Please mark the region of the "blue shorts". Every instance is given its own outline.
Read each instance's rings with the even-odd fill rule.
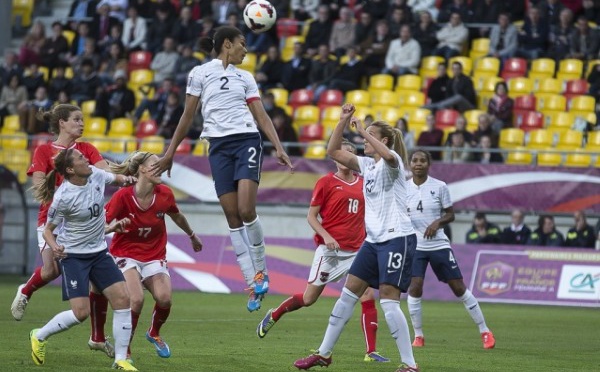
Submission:
[[[263,153],[262,140],[259,133],[242,133],[223,137],[213,137],[209,139],[210,144],[209,149],[209,161],[217,195],[218,196],[228,193],[237,191],[237,184],[240,179],[249,179],[258,183],[260,179],[261,168],[263,159]]]
[[[408,236],[395,238],[382,243],[370,243],[365,241],[361,247],[349,271],[349,273],[367,282],[369,286],[378,289],[380,284],[388,284],[398,288],[403,292],[406,292],[410,284],[412,263],[413,257],[416,250],[417,241],[416,234],[412,234]]]
[[[420,277],[425,278],[426,269],[428,264],[430,264],[432,269],[439,281],[446,283],[450,280],[462,279],[463,277],[454,255],[452,249],[445,249],[430,251],[416,251],[416,253],[413,261],[412,272],[413,277]]]
[[[68,254],[67,257],[59,261],[62,272],[62,280],[63,300],[65,301],[79,297],[89,297],[89,282],[91,281],[101,293],[111,285],[126,280],[114,261],[113,257],[109,253],[107,249],[99,252],[90,254]]]

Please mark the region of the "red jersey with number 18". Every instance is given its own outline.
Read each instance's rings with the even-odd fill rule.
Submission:
[[[148,262],[154,260],[164,260],[166,256],[167,233],[164,219],[165,215],[179,212],[172,190],[164,185],[157,185],[154,190],[154,195],[151,205],[145,209],[139,205],[135,195],[135,184],[118,190],[106,205],[106,219],[108,223],[128,217],[132,222],[126,226],[127,233],[114,233],[109,249],[111,254],[116,257],[127,257],[143,262]]]
[[[313,206],[320,206],[321,223],[323,227],[339,244],[342,250],[354,252],[358,250],[362,244],[366,236],[365,225],[365,217],[363,187],[363,179],[357,176],[355,180],[351,183],[346,182],[335,175],[335,174],[331,173],[320,178],[317,182],[314,188],[310,205]],[[324,244],[323,238],[316,233],[314,239],[317,245]]]

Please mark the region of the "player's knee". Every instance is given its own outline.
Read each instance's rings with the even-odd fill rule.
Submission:
[[[456,297],[460,297],[463,296],[466,291],[466,286],[465,286],[463,281],[461,280],[450,280],[448,284]]]
[[[45,265],[42,267],[41,274],[42,279],[46,282],[49,282],[57,278],[60,274],[60,272],[57,265],[55,264],[48,264],[50,265]]]
[[[257,216],[255,209],[253,207],[241,206],[239,208],[239,214],[243,222],[249,223],[255,221]]]
[[[318,297],[310,296],[304,296],[303,298],[304,306],[307,307],[311,306],[312,305],[317,301]]]
[[[172,301],[170,296],[165,295],[163,296],[159,296],[159,297],[155,299],[157,305],[162,308],[170,308],[172,305]]]
[[[75,316],[79,322],[83,322],[84,321],[88,318],[90,314],[90,310],[89,306],[82,306],[80,307],[76,307],[72,309]]]
[[[130,299],[130,306],[132,310],[132,311],[141,312],[144,302],[144,298],[135,296],[137,297],[132,296]]]

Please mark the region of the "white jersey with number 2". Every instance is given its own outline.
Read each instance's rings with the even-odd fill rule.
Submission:
[[[253,133],[258,131],[254,118],[247,105],[251,102],[260,98],[259,90],[253,76],[249,72],[237,68],[231,64],[224,68],[222,59],[214,59],[207,63],[193,68],[188,75],[187,94],[200,98],[202,106],[202,115],[204,119],[202,137],[206,138],[215,137],[221,137],[241,133]]]

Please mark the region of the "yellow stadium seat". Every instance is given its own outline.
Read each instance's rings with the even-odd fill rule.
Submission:
[[[0,147],[5,150],[26,150],[28,146],[28,137],[27,133],[23,132],[15,132],[11,133],[5,133],[0,135]]]
[[[84,140],[89,143],[93,145],[99,152],[103,153],[110,152],[111,150],[112,143],[110,139],[106,136],[102,134],[95,134],[95,135],[91,137],[87,137],[82,140]]]
[[[164,153],[165,141],[164,137],[160,136],[147,136],[142,139],[140,143],[139,150],[141,151],[150,152],[154,154],[160,154]]]
[[[364,90],[351,90],[346,93],[345,98],[345,103],[350,103],[356,106],[371,106],[371,95],[368,91]]]
[[[71,30],[63,30],[62,32],[62,36],[64,36],[67,41],[69,46],[71,46],[76,36],[76,32]]]
[[[110,140],[111,144],[110,152],[117,153],[130,153],[136,150],[138,146],[137,145],[137,141],[136,137],[130,135],[110,134],[106,137]]]
[[[484,57],[489,53],[490,47],[490,38],[478,38],[473,40],[472,41],[471,48],[469,52],[469,57],[473,60]]]
[[[127,118],[117,118],[112,120],[111,120],[110,124],[109,135],[133,135],[134,131],[134,127],[132,119]]]
[[[404,107],[420,107],[424,105],[426,100],[425,94],[419,91],[404,91],[399,94],[399,106]]]
[[[294,50],[292,49],[283,49],[281,52],[281,57],[284,62],[288,62],[289,61],[293,58],[294,54]]]
[[[522,147],[518,147],[508,152],[506,160],[506,164],[519,165],[530,165],[532,162],[532,154],[530,150],[526,148]]]
[[[370,77],[368,87],[369,92],[381,90],[389,91],[393,90],[393,83],[394,79],[391,75],[385,74],[375,74]]]
[[[569,111],[573,111],[594,112],[595,110],[595,98],[591,96],[586,95],[577,96],[572,98],[569,104]]]
[[[500,131],[499,147],[503,149],[512,149],[524,146],[525,133],[523,130],[516,128],[505,128]]]
[[[96,105],[96,101],[94,100],[90,100],[86,101],[81,102],[81,110],[84,116],[91,117],[94,113]]]
[[[274,96],[276,105],[280,107],[284,106],[282,105],[287,105],[289,94],[288,90],[287,90],[283,88],[272,88],[266,91],[269,93],[272,93]]]
[[[342,110],[340,106],[329,106],[322,110],[321,124],[323,127],[326,138],[330,136],[333,130],[339,121]]]
[[[195,52],[193,52],[193,57],[200,61],[205,61],[203,60],[207,57],[206,56],[203,52],[197,51]]]
[[[489,101],[493,98],[494,94],[493,92],[481,92],[476,96],[477,102],[477,108],[481,110],[486,110],[487,112]]]
[[[495,57],[485,57],[477,60],[475,65],[475,69],[473,73],[474,76],[484,76],[489,77],[498,76],[500,69],[500,60]]]
[[[84,118],[84,126],[83,135],[87,137],[92,136],[98,134],[105,134],[107,129],[107,120],[102,117],[90,117],[88,118]]]
[[[27,182],[27,171],[31,163],[31,155],[30,151],[23,149],[12,149],[8,150],[4,149],[0,151],[0,162],[4,165],[10,170],[16,174],[18,179],[19,183],[24,184]]]
[[[566,111],[566,100],[565,96],[556,94],[535,94],[536,100],[536,111],[544,112],[553,111],[558,111],[562,112]]]
[[[2,127],[2,133],[12,133],[20,131],[21,127],[20,125],[19,116],[17,115],[9,115],[4,117],[4,119]]]
[[[575,151],[577,152],[567,154],[563,166],[574,167],[590,167],[592,163],[592,158],[591,154],[581,151]]]
[[[413,129],[426,124],[426,119],[428,115],[431,115],[431,110],[427,109],[412,107],[401,107],[400,112],[402,116],[408,123],[410,128]]]
[[[50,72],[48,67],[44,66],[39,66],[38,69],[39,72],[43,74],[44,78],[44,80],[46,83],[49,79]]]
[[[486,77],[482,79],[478,79],[478,81],[474,81],[474,84],[481,84],[479,85],[475,85],[476,89],[480,90],[484,92],[492,93],[495,92],[495,88],[498,83],[500,82],[504,82],[504,79],[501,78],[496,76],[491,76],[493,77]]]
[[[554,141],[553,135],[550,131],[543,129],[536,129],[538,130],[533,130],[528,133],[529,138],[526,147],[529,149],[545,149],[552,146]]]
[[[354,116],[358,118],[362,121],[364,121],[367,115],[369,115],[374,116],[373,111],[370,107],[362,106],[355,106],[355,111]]]
[[[192,153],[192,155],[197,156],[208,156],[209,144],[208,140],[203,139],[201,139],[197,141]]]
[[[35,4],[35,0],[12,0],[12,21],[13,25],[16,24],[16,19],[20,17],[20,26],[24,28],[30,27],[32,23],[32,16]]]
[[[257,62],[257,57],[256,53],[248,52],[243,60],[241,64],[236,66],[237,67],[247,71],[253,74],[255,73]]]
[[[583,61],[576,59],[562,59],[559,64],[559,69],[556,76],[558,80],[573,80],[581,78],[583,70]]]
[[[293,120],[293,125],[297,130],[304,125],[318,123],[320,119],[320,111],[318,107],[313,105],[303,105],[305,106],[300,106],[295,110]]]
[[[310,159],[325,159],[327,154],[327,145],[325,141],[317,140],[319,141],[313,141],[309,142],[304,152],[304,157]]]
[[[587,78],[593,69],[596,65],[600,64],[600,59],[594,59],[596,60],[591,60],[587,61],[587,66],[585,76],[584,78],[588,79]]]
[[[475,110],[468,110],[463,113],[463,115],[465,118],[468,127],[473,127],[477,128],[478,126],[479,115],[486,113],[488,112],[485,110],[473,109]]]
[[[301,35],[294,35],[290,36],[287,36],[284,41],[284,48],[282,49],[293,50],[295,42],[299,42],[303,44],[304,44],[305,40],[305,37]]]
[[[562,156],[560,153],[556,152],[539,152],[537,156],[537,165],[542,166],[559,166],[562,162]],[[554,150],[551,148],[549,148],[545,150]]]
[[[597,124],[597,116],[595,112],[591,111],[582,111],[570,110],[569,112],[576,118],[582,118],[593,125]]]
[[[561,81],[557,79],[553,78],[545,78],[536,82],[534,87],[536,94],[542,93],[543,94],[560,94],[563,90],[563,85]]]
[[[398,94],[392,91],[378,90],[371,92],[371,106],[382,106],[397,107],[399,102]]]
[[[397,78],[396,91],[421,91],[423,82],[421,77],[417,75],[402,75]]]
[[[550,112],[544,113],[545,119],[545,123],[548,129],[557,130],[567,130],[571,128],[575,120],[575,118],[573,114],[569,112]]]
[[[421,58],[421,65],[419,71],[419,75],[423,78],[433,77],[437,77],[437,71],[439,64],[445,62],[445,58],[438,56],[429,56]]]
[[[128,82],[130,86],[134,87],[138,87],[143,85],[152,84],[154,77],[154,72],[149,69],[139,69],[130,72],[129,80]]]
[[[595,151],[600,152],[600,131],[595,131],[593,132],[589,132],[587,137],[587,141],[585,149],[589,151]]]
[[[509,80],[508,85],[508,93],[511,98],[514,98],[521,95],[526,95],[532,93],[534,88],[533,81],[527,78],[523,77],[516,77],[518,78],[513,78]]]
[[[540,81],[546,78],[552,78],[554,75],[556,67],[556,63],[553,59],[547,58],[539,58],[532,61],[528,76],[532,80],[536,80]]]
[[[558,141],[555,147],[562,150],[574,150],[582,147],[583,141],[583,133],[579,131],[573,130],[568,130],[563,132],[559,136]]]
[[[399,109],[385,106],[373,106],[371,109],[375,116],[375,120],[379,120],[384,121],[393,126],[394,126],[398,119],[402,117]]]
[[[471,58],[463,56],[461,56],[451,57],[448,63],[448,75],[453,78],[452,68],[452,63],[457,62],[461,63],[462,67],[462,71],[464,75],[470,76],[473,69],[473,62]]]

